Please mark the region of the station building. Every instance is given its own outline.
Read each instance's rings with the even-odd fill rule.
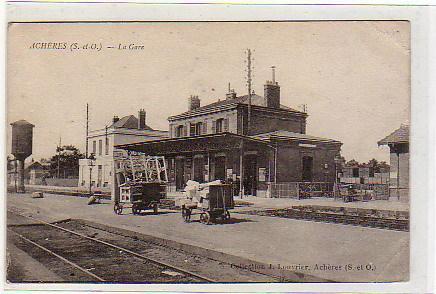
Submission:
[[[188,101],[188,111],[169,117],[169,138],[142,142],[116,145],[120,149],[140,152],[150,155],[166,156],[170,191],[182,190],[188,180],[206,182],[219,179],[235,183],[240,187],[240,193],[267,197],[268,185],[272,183],[301,182],[335,182],[335,160],[339,154],[342,143],[335,140],[306,135],[306,121],[308,114],[280,104],[280,85],[274,81],[267,81],[264,87],[264,97],[255,94],[239,96],[231,89],[224,99],[201,107],[199,96],[191,96]]]
[[[138,114],[138,118],[133,115],[129,115],[119,119],[118,116],[114,116],[111,124],[107,127],[91,131],[88,133],[89,158],[79,159],[79,187],[89,187],[91,185],[92,189],[105,190],[110,190],[113,184],[114,156],[126,156],[126,150],[116,149],[115,145],[148,141],[152,141],[160,139],[168,138],[168,131],[154,130],[146,124],[146,113],[142,108]]]

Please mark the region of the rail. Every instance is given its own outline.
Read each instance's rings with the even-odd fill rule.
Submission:
[[[124,252],[141,259],[146,260],[159,265],[169,268],[173,269],[180,272],[200,279],[211,283],[216,283],[217,281],[201,275],[173,265],[171,265],[165,262],[159,261],[153,258],[147,257],[132,251],[110,243],[100,240],[94,238],[62,227],[51,223],[49,223],[31,216],[21,214],[17,212],[13,212],[18,215],[29,218],[41,223],[55,228],[81,237],[85,239],[91,240],[98,243],[114,248],[120,251]]]

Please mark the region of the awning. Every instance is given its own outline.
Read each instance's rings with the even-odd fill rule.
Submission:
[[[197,136],[163,139],[115,146],[116,148],[131,151],[141,152],[150,155],[154,155],[177,154],[191,152],[203,152],[225,150],[240,149],[242,145],[244,150],[257,150],[260,148],[267,148],[272,145],[265,141],[231,133],[225,132],[224,133],[212,134]]]

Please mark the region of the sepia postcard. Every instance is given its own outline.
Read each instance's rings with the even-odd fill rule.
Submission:
[[[198,291],[286,292],[295,291],[386,291],[412,289],[418,276],[428,272],[415,266],[425,260],[428,223],[420,215],[428,202],[428,195],[415,193],[414,152],[415,126],[422,126],[423,121],[411,114],[412,105],[425,104],[412,95],[413,20],[405,18],[373,19],[312,19],[206,20],[200,19],[167,20],[141,19],[122,21],[47,21],[9,21],[7,25],[6,173],[5,178],[6,232],[5,289],[11,290]]]

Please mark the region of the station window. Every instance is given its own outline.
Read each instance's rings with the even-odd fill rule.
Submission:
[[[94,154],[96,154],[96,150],[97,142],[95,141],[93,141],[92,152]]]
[[[109,153],[109,140],[106,136],[105,143],[105,154],[108,155]]]
[[[203,134],[203,128],[204,124],[203,122],[199,122],[195,124],[195,135],[199,135]]]
[[[190,136],[197,136],[201,135],[205,133],[204,129],[203,131],[205,125],[204,124],[203,122],[199,122],[195,123],[191,123],[190,126]]]
[[[196,132],[196,125],[195,123],[191,123],[190,126],[190,132],[189,130],[190,136],[194,136],[197,135]]]
[[[223,131],[224,120],[222,117],[220,120],[219,118],[216,122],[216,133],[224,132]]]
[[[99,150],[98,154],[101,155],[102,155],[102,146],[103,148],[102,144],[102,140],[99,140],[99,144],[98,149],[99,147],[98,152]]]
[[[184,133],[184,126],[182,125],[180,125],[176,127],[176,131],[175,133],[176,137],[183,137]]]

